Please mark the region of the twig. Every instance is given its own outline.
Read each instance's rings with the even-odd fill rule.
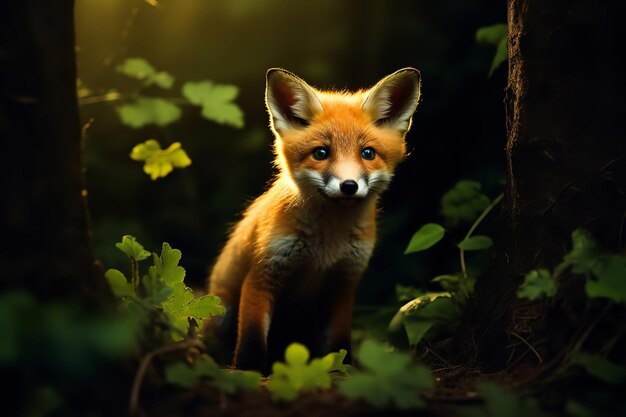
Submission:
[[[543,363],[542,357],[541,356],[538,352],[528,341],[518,334],[516,332],[510,331],[509,333],[514,336],[518,338],[521,341],[527,346],[528,346],[530,350],[534,353],[537,358],[539,363]]]
[[[194,347],[201,349],[205,348],[199,340],[186,340],[164,346],[163,346],[149,352],[143,357],[141,361],[133,382],[129,403],[129,413],[131,416],[136,415],[138,410],[140,389],[147,369],[154,357],[175,351],[188,349]]]

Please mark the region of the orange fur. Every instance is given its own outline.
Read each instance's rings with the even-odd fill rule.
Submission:
[[[214,326],[221,327],[219,337],[237,337],[233,365],[240,368],[267,369],[268,359],[280,355],[288,341],[306,342],[316,355],[340,348],[348,348],[355,288],[368,263],[376,238],[376,209],[378,197],[389,181],[396,166],[405,156],[405,135],[419,98],[419,73],[412,69],[405,69],[388,76],[371,89],[353,93],[317,91],[294,75],[283,70],[269,70],[268,75],[267,104],[275,137],[276,165],[279,171],[271,187],[251,204],[233,230],[213,269],[209,281],[210,293],[219,296],[228,310],[224,322],[215,321]],[[327,159],[320,160],[312,155],[319,146],[330,152]],[[358,190],[347,195],[343,182],[354,181]],[[367,159],[361,154],[366,147],[376,151],[373,159]],[[304,333],[298,327],[310,329]],[[310,320],[306,324],[296,320]]]

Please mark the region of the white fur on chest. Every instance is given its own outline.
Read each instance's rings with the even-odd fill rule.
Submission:
[[[293,234],[285,235],[274,238],[267,247],[266,264],[271,271],[278,274],[292,270],[296,267],[303,267],[307,269],[323,272],[341,264],[342,267],[361,272],[366,268],[373,250],[373,241],[361,239],[362,232],[359,224],[354,221],[348,222],[326,217],[321,212],[318,216],[309,214],[299,218],[298,226]]]

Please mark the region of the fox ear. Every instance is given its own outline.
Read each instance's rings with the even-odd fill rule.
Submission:
[[[322,105],[315,91],[304,81],[290,72],[282,69],[275,68],[268,70],[266,78],[266,103],[270,116],[272,125],[276,131],[280,132],[291,129],[300,129],[309,125],[311,120],[314,115],[322,110]]]
[[[414,68],[404,68],[384,78],[372,87],[363,105],[363,110],[369,112],[373,117],[376,125],[387,128],[401,131],[404,134],[410,129],[412,115],[415,111],[420,98],[420,82],[421,78],[418,70]]]

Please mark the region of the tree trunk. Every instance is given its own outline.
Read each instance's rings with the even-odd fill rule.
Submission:
[[[76,71],[73,12],[74,0],[5,0],[0,7],[0,14],[3,18],[1,55],[2,105],[0,112],[0,133],[4,150],[1,220],[2,251],[0,257],[1,284],[6,289],[24,288],[45,297],[72,296],[86,291],[95,294],[106,289],[90,243],[81,157],[81,130],[76,94]]]
[[[507,165],[507,185],[502,219],[505,231],[497,243],[502,248],[491,271],[478,282],[470,320],[480,322],[480,328],[471,336],[474,341],[480,339],[483,361],[494,367],[503,367],[512,354],[505,347],[520,336],[531,344],[536,344],[549,356],[559,350],[583,318],[575,306],[584,296],[580,282],[572,288],[563,287],[560,296],[550,302],[521,302],[514,293],[528,270],[539,268],[554,268],[571,248],[571,231],[581,227],[591,230],[607,251],[621,250],[626,202],[623,191],[626,183],[625,97],[626,89],[623,66],[625,55],[626,26],[622,22],[626,6],[622,1],[542,0],[508,0],[508,23],[509,78],[505,103],[508,135],[506,147]]]

